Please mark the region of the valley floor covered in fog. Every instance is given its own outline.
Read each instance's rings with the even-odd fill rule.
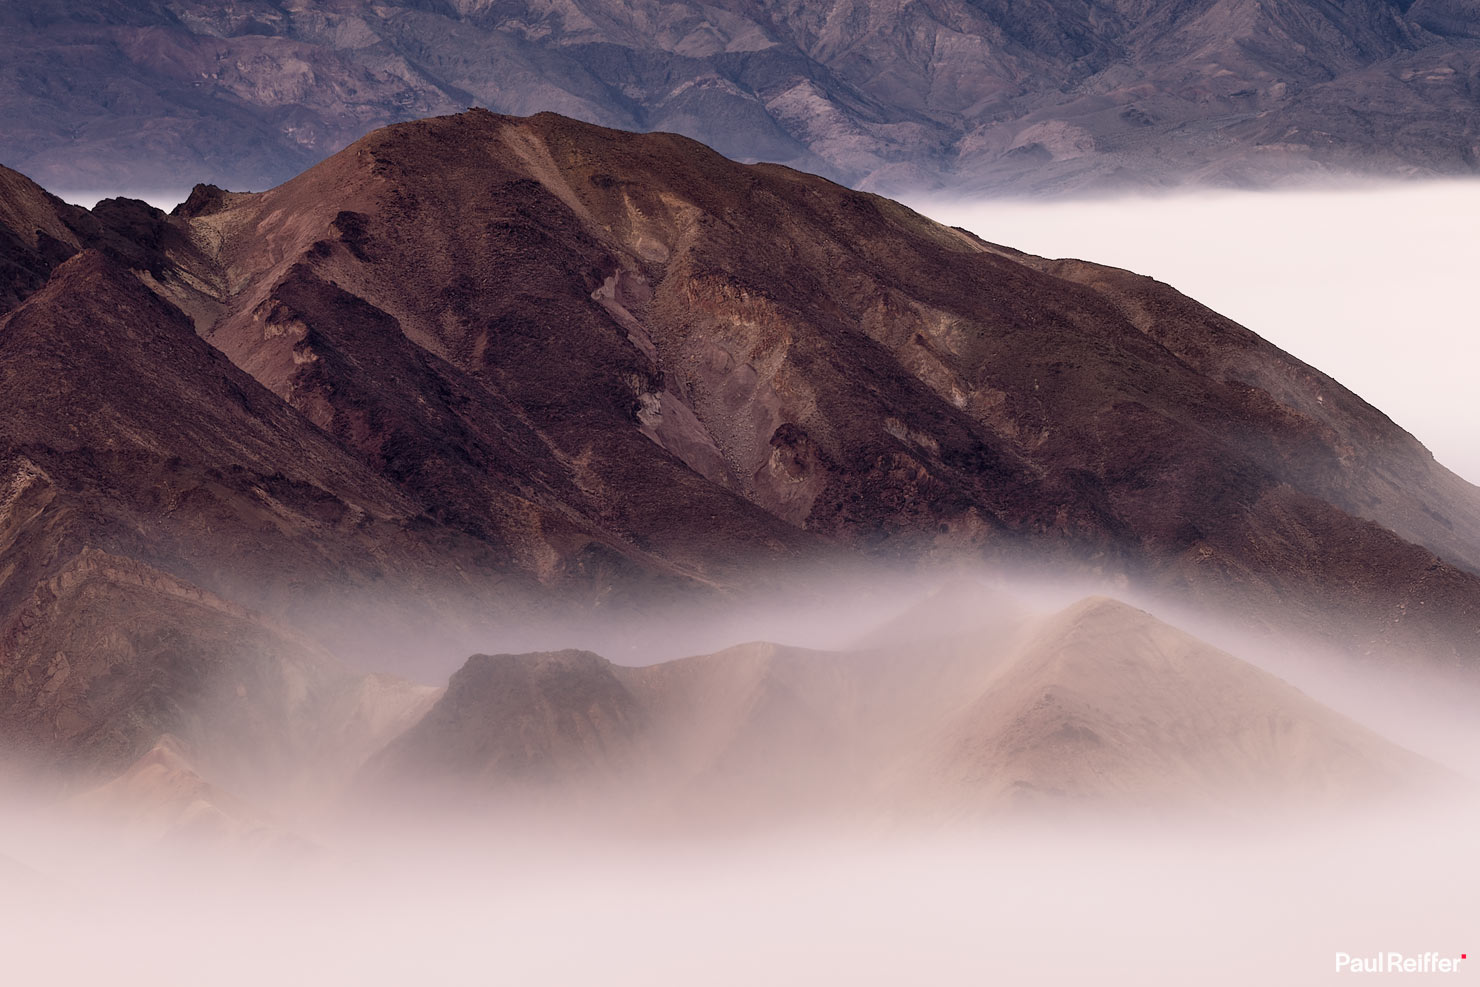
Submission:
[[[1475,732],[1446,705],[1420,701],[1246,640],[1211,621],[1193,624],[1262,665],[1259,669],[1102,596],[1064,606],[1071,582],[1039,586],[1019,573],[1016,596],[963,577],[931,591],[891,582],[897,601],[863,617],[849,593],[806,625],[794,614],[750,614],[731,625],[775,639],[854,640],[855,654],[774,648],[753,691],[728,664],[749,663],[753,644],[666,666],[722,675],[723,688],[692,689],[692,700],[734,699],[734,734],[702,792],[749,791],[743,811],[620,815],[621,800],[502,811],[529,792],[530,775],[506,772],[511,757],[547,742],[560,786],[584,791],[593,776],[561,765],[621,754],[618,737],[565,732],[561,717],[590,715],[577,682],[514,684],[493,698],[452,682],[464,694],[434,730],[459,726],[458,744],[432,744],[433,758],[406,761],[424,779],[451,769],[459,790],[485,790],[493,799],[474,808],[426,787],[398,787],[391,802],[348,800],[292,816],[291,799],[258,816],[197,776],[180,751],[152,755],[120,781],[62,803],[0,797],[0,944],[15,982],[254,985],[270,983],[624,985],[1009,984],[1239,985],[1324,983],[1338,955],[1468,953],[1480,888],[1461,878],[1473,856]],[[871,655],[892,656],[890,668],[928,667],[942,640],[990,683],[980,728],[1014,723],[1002,740],[975,738],[966,775],[951,760],[913,763],[911,775],[979,787],[978,768],[1025,783],[1026,801],[945,800],[874,812],[856,797],[799,810],[786,776],[818,785],[804,767],[829,734],[796,729],[866,695]],[[1432,769],[1341,715],[1352,715],[1438,765]],[[553,714],[530,717],[519,707],[529,687]],[[1181,794],[1164,790],[1183,760],[1195,767]],[[943,728],[981,703],[931,714]],[[1394,770],[1440,783],[1394,787]],[[744,761],[748,735],[761,743],[759,763]],[[889,702],[863,705],[879,728]],[[1270,672],[1296,679],[1310,698],[1291,691]],[[492,728],[502,718],[518,724],[518,739]],[[997,650],[1022,651],[996,672]],[[1155,725],[1152,739],[1136,739],[1137,723]],[[611,666],[624,677],[663,671]],[[885,691],[909,693],[909,675]],[[1023,711],[997,708],[1012,694]]]
[[[730,839],[628,842],[508,836],[353,844],[319,860],[245,866],[187,856],[171,868],[152,855],[101,873],[78,874],[80,852],[31,837],[33,853],[61,863],[59,879],[0,874],[0,900],[25,895],[26,907],[6,907],[1,937],[9,982],[248,987],[264,984],[702,984],[711,985],[924,984],[1291,985],[1327,982],[1337,953],[1470,953],[1480,892],[1454,872],[1472,857],[1473,813],[1425,818],[1434,807],[1417,807],[1406,817],[1379,821],[1317,820],[1288,828],[1253,821],[1202,826],[1152,819],[1135,824],[873,834],[802,831]],[[1399,974],[1382,982],[1421,982]]]

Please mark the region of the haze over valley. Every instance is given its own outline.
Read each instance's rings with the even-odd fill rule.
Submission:
[[[1480,909],[1472,847],[1480,776],[1480,460],[1470,407],[1476,186],[1475,13],[1463,4],[1156,3],[669,5],[194,3],[27,2],[0,17],[0,399],[0,977],[26,983],[1223,984],[1323,982],[1355,957],[1432,957],[1464,974]]]

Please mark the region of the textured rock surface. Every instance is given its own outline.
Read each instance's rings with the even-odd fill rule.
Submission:
[[[1314,634],[1373,660],[1424,662],[1473,671],[1480,615],[1480,492],[1441,468],[1414,439],[1334,381],[1159,283],[1118,270],[1032,258],[935,224],[889,201],[777,166],[740,166],[683,137],[614,132],[552,115],[517,120],[480,111],[387,128],[269,193],[246,195],[202,187],[173,215],[115,200],[88,214],[62,206],[16,175],[6,175],[5,247],[16,304],[0,325],[0,642],[7,729],[54,757],[136,758],[164,730],[195,743],[169,710],[256,667],[270,679],[289,667],[327,668],[319,650],[412,670],[473,649],[492,632],[537,617],[572,623],[641,605],[801,589],[800,566],[821,580],[836,563],[1047,562],[1211,606],[1248,624]],[[355,688],[326,670],[315,703]]]
[[[12,0],[0,14],[0,119],[6,120],[6,163],[57,189],[184,189],[198,181],[258,189],[278,183],[381,124],[478,105],[516,115],[548,110],[620,128],[682,132],[743,159],[779,161],[879,190],[950,187],[1049,192],[1120,185],[1163,185],[1187,180],[1241,186],[1352,171],[1390,175],[1472,173],[1480,163],[1480,117],[1473,96],[1480,65],[1480,23],[1472,4],[1435,0],[1314,4],[1289,0],[1040,0],[1016,2],[814,0],[763,5],[735,0],[706,5],[631,0],[314,4],[252,0],[225,5],[189,0],[100,4],[76,0]]]
[[[1453,657],[1472,654],[1480,497],[1373,407],[1251,333],[1151,280],[1087,264],[1055,264],[982,243],[882,200],[776,167],[740,167],[680,137],[624,135],[544,115],[524,121],[474,113],[387,129],[269,194],[239,198],[182,222],[205,248],[160,289],[181,302],[213,345],[448,523],[491,541],[548,585],[608,578],[592,551],[695,581],[732,585],[748,561],[782,562],[838,543],[883,559],[961,555],[1070,558],[1158,585],[1300,612],[1376,650],[1423,643],[1435,622],[1462,629]]]

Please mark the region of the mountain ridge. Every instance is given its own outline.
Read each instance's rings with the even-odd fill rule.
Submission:
[[[962,190],[1049,194],[1120,187],[1165,187],[1185,182],[1241,187],[1353,174],[1399,176],[1474,173],[1480,122],[1468,93],[1480,68],[1480,31],[1472,7],[1442,0],[1324,5],[1246,0],[990,3],[827,0],[760,5],[741,0],[704,5],[605,0],[311,7],[257,0],[224,9],[194,0],[106,8],[56,0],[24,0],[6,10],[8,85],[0,89],[0,110],[13,124],[11,162],[49,185],[71,189],[184,189],[198,181],[259,189],[279,183],[380,125],[479,105],[516,116],[547,110],[623,129],[684,132],[738,158],[778,161],[880,191]]]
[[[1335,381],[1160,283],[1095,265],[1030,257],[936,224],[889,200],[777,165],[742,166],[685,137],[622,133],[546,114],[520,120],[477,111],[387,128],[266,194],[200,189],[173,215],[121,200],[75,216],[19,178],[4,247],[26,264],[40,256],[31,223],[53,211],[108,232],[102,247],[80,235],[50,256],[48,280],[0,318],[0,381],[7,396],[0,451],[0,634],[12,635],[36,591],[89,549],[144,566],[242,609],[253,627],[280,628],[355,663],[415,673],[522,628],[591,628],[612,617],[639,625],[679,608],[807,598],[858,568],[930,571],[939,565],[1028,565],[1162,595],[1283,639],[1316,640],[1369,664],[1437,668],[1472,677],[1480,615],[1480,492],[1443,470],[1412,437]],[[129,595],[113,618],[173,626],[179,615]],[[187,671],[209,657],[181,626],[166,665]],[[54,654],[15,646],[5,665],[45,669]]]

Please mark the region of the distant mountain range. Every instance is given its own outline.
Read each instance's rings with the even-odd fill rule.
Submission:
[[[201,181],[254,190],[278,184],[381,124],[476,106],[516,114],[550,111],[622,129],[682,132],[739,159],[782,162],[872,190],[1042,193],[1183,183],[1253,186],[1324,176],[1474,174],[1480,163],[1480,10],[1472,0],[1317,2],[1289,0],[962,0],[657,3],[646,0],[390,0],[386,3],[163,0],[9,0],[0,13],[0,158],[49,187],[75,192],[176,190]]]

